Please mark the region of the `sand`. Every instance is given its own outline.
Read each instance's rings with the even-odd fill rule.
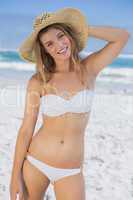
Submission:
[[[86,193],[86,200],[133,200],[133,91],[124,88],[123,86],[119,87],[119,84],[115,83],[117,87],[111,85],[110,87],[101,87],[97,79],[94,100],[93,102],[90,120],[88,123],[85,133],[85,151],[84,170]],[[0,200],[9,200],[9,184],[11,173],[14,149],[18,130],[22,120],[23,115],[25,91],[26,91],[26,84],[28,79],[31,74],[30,72],[17,72],[9,73],[5,70],[0,72],[0,109],[1,113],[0,118]],[[51,200],[55,200],[55,196],[51,183],[47,190],[46,195]],[[40,114],[36,127],[36,131],[42,123]]]

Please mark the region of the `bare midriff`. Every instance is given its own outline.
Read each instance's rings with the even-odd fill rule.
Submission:
[[[72,113],[68,112],[58,116],[49,116],[42,114],[43,118],[43,124],[39,130],[35,133],[33,137],[28,150],[28,154],[32,155],[35,158],[41,161],[54,167],[63,168],[77,168],[83,166],[84,156],[84,142],[85,130],[90,116],[90,112],[82,113]],[[71,96],[77,93],[77,91],[82,90],[88,86],[89,88],[93,88],[93,78],[86,73],[84,73],[85,77],[85,85],[81,84],[75,73],[70,73],[69,75],[65,74],[66,75],[54,75],[52,79],[49,82],[50,85],[55,88],[56,95],[62,96],[62,91],[73,91],[75,92],[70,92]],[[47,91],[46,94],[51,92]],[[69,82],[67,81],[69,77]],[[53,94],[53,89],[52,92]]]
[[[30,144],[27,154],[29,154],[35,158],[39,160],[55,167],[64,168],[76,168],[80,167],[83,163],[84,155],[84,135],[90,113],[66,113],[59,116],[50,117],[52,116],[43,115],[43,124],[40,128],[34,135]]]

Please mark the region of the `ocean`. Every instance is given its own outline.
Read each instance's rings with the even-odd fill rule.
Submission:
[[[103,69],[97,79],[97,90],[100,91],[104,92],[110,90],[113,92],[115,91],[118,92],[126,92],[129,94],[133,94],[133,85],[132,87],[133,79],[133,55],[125,54],[120,54],[112,63]],[[23,60],[20,56],[17,50],[0,50],[0,76],[3,76],[3,74],[7,74],[6,75],[15,77],[17,72],[17,77],[21,78],[21,75],[28,74],[27,78],[32,74],[34,73],[35,69],[35,64],[30,63]],[[80,54],[81,58],[83,58],[91,52],[82,51]]]

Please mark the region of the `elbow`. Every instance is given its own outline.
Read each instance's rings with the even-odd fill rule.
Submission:
[[[130,37],[130,34],[127,30],[123,29],[121,33],[120,39],[126,42],[127,42]]]
[[[130,33],[126,30],[123,30],[123,33],[126,38],[129,38],[130,37]]]
[[[116,42],[122,46],[122,47],[125,46],[128,41],[130,37],[130,33],[126,30],[125,29],[121,29],[120,33]]]

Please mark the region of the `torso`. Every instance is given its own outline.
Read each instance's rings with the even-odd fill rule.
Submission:
[[[59,116],[53,116],[55,117],[47,116],[42,114],[43,120],[43,124],[39,130],[35,134],[32,139],[28,152],[36,158],[42,161],[53,166],[63,168],[76,168],[81,166],[83,162],[84,156],[84,135],[86,126],[87,126],[90,115],[90,113],[72,113],[68,112],[63,114]],[[93,77],[83,74],[86,81],[86,86],[83,86],[78,78],[74,72],[70,72],[70,74],[61,75],[55,75],[48,83],[56,88],[55,94],[61,96],[66,99],[69,99],[79,91],[83,90],[87,87],[94,90],[94,85],[95,81],[94,81]],[[69,91],[68,95],[66,96],[63,95],[63,91]],[[43,92],[41,96],[45,95]]]

